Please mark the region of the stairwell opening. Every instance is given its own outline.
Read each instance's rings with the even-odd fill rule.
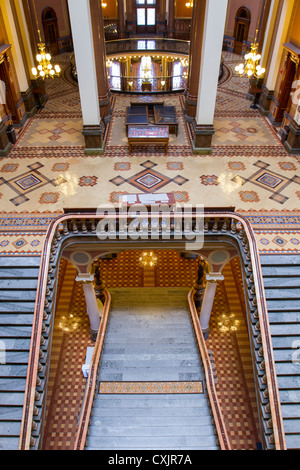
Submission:
[[[233,449],[258,449],[261,442],[250,348],[248,336],[242,274],[239,258],[237,254],[224,265],[224,280],[218,283],[210,323],[210,333],[206,342],[215,375],[215,384]],[[86,382],[81,367],[84,362],[87,347],[93,347],[89,332],[89,322],[82,284],[76,282],[77,270],[70,260],[70,254],[74,248],[62,255],[56,292],[57,302],[54,324],[47,396],[46,416],[41,447],[46,450],[67,450],[73,448],[81,402]],[[137,249],[105,254],[101,257],[94,256],[91,263],[91,272],[96,259],[100,263],[101,277],[107,289],[118,294],[119,289],[167,289],[170,296],[174,295],[178,289],[185,289],[187,294],[197,277],[197,254],[182,252],[170,249],[161,249],[156,251],[157,263],[153,269],[143,269],[138,261],[143,251]]]

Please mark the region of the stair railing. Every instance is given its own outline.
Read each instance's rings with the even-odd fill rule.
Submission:
[[[250,307],[251,322],[253,329],[255,354],[259,389],[258,397],[260,418],[264,432],[268,438],[266,447],[281,450],[286,448],[281,410],[266,303],[259,257],[254,234],[249,222],[237,213],[212,211],[195,216],[194,211],[190,228],[193,233],[198,230],[199,218],[203,220],[203,228],[204,240],[225,240],[238,248],[245,273],[247,297]],[[60,216],[50,224],[45,239],[40,268],[36,299],[24,400],[19,449],[26,450],[37,447],[36,433],[38,426],[35,417],[40,398],[39,388],[43,379],[40,360],[41,346],[45,341],[45,317],[51,308],[51,293],[49,287],[53,270],[57,267],[59,255],[64,247],[78,237],[84,241],[93,240],[100,244],[98,225],[103,218],[95,213],[83,213],[78,212]],[[186,234],[183,217],[179,214],[171,212],[157,215],[158,223],[155,227],[157,239],[151,241],[151,246],[163,240],[166,247],[166,237],[169,241],[169,247],[176,240],[175,235],[181,233],[184,242]],[[124,247],[124,234],[129,233],[134,220],[144,219],[145,215],[125,215],[118,213],[106,216],[112,223],[109,229],[114,228],[117,239],[122,234],[122,244]],[[91,410],[92,393],[89,393],[89,400],[85,399],[86,411],[82,411],[83,423],[79,428],[80,432],[76,442],[81,449],[84,444],[88,425],[88,417]],[[220,442],[227,439],[224,429],[224,424],[220,418],[220,408],[216,408],[214,414]],[[153,228],[148,224],[140,224],[144,240]],[[101,354],[101,346],[94,354],[95,363],[91,370],[93,375],[97,367],[96,363]],[[215,394],[213,393],[212,407],[214,407]],[[90,377],[92,388],[95,379]],[[101,328],[101,336],[105,332]]]
[[[202,332],[196,307],[194,301],[195,289],[193,288],[188,295],[188,300],[191,317],[198,346],[204,369],[206,386],[210,404],[215,424],[221,450],[232,450],[231,444],[227,432],[215,386],[214,375],[206,346],[204,337]]]

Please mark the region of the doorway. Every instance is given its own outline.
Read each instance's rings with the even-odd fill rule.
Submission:
[[[136,9],[137,27],[137,31],[136,29],[137,34],[154,34],[156,30],[156,0],[136,0]]]
[[[248,39],[249,27],[251,19],[251,13],[247,7],[241,7],[237,12],[235,19],[234,40],[234,53],[238,54],[242,54],[243,50],[243,45]]]
[[[58,30],[57,17],[55,11],[49,7],[44,10],[42,15],[42,19],[43,27],[44,31],[45,41],[48,46],[51,53],[55,55],[59,53],[58,40]]]
[[[20,121],[18,112],[16,104],[17,102],[17,97],[12,78],[10,72],[10,67],[8,58],[5,53],[0,60],[0,78],[1,82],[4,82],[5,86],[5,99],[3,104],[5,111],[6,115],[10,117],[11,120],[15,123],[19,123]]]

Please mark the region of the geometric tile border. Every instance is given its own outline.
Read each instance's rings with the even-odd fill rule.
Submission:
[[[200,380],[199,382],[100,382],[99,387],[98,394],[108,394],[192,394],[194,393],[199,394],[203,394],[203,384]]]
[[[286,187],[292,183],[300,184],[300,176],[295,175],[291,178],[286,177],[269,170],[268,168],[270,165],[259,160],[253,165],[260,169],[247,178],[237,175],[231,180],[241,186],[248,182],[258,186],[272,193],[272,195],[268,198],[281,204],[284,204],[289,198],[281,194],[281,193]]]
[[[0,177],[0,186],[5,184],[18,195],[13,198],[9,200],[16,206],[30,200],[27,196],[31,192],[48,184],[50,184],[56,187],[65,182],[67,182],[60,176],[54,179],[50,179],[39,171],[44,165],[38,162],[35,163],[28,166],[29,171],[8,180],[3,177]]]

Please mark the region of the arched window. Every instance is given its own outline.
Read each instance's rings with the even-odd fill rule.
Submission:
[[[237,12],[235,19],[234,37],[235,41],[234,46],[234,52],[240,55],[243,51],[243,47],[244,43],[248,40],[249,27],[251,20],[251,15],[250,11],[247,7],[243,6]]]
[[[53,8],[47,7],[42,14],[42,19],[43,27],[44,31],[45,41],[49,48],[52,54],[56,54],[59,52],[58,43],[58,36],[59,38],[58,29],[57,17]]]

